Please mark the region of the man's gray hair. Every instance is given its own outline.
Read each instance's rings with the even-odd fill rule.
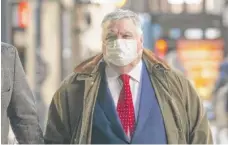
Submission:
[[[118,10],[112,12],[107,14],[102,21],[102,28],[104,28],[104,24],[109,21],[124,19],[126,18],[127,19],[131,19],[136,26],[140,35],[142,34],[142,29],[139,17],[137,14],[129,10],[118,9]]]

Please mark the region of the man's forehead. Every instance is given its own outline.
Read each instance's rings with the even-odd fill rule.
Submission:
[[[134,32],[136,29],[136,27],[134,23],[131,19],[120,19],[122,20],[117,20],[109,21],[104,24],[104,31],[107,33],[114,33],[118,31],[127,32]]]
[[[104,32],[106,32],[106,34],[119,33],[132,33],[136,30],[132,29],[121,29],[123,30],[115,29],[110,29],[112,28],[108,29]]]

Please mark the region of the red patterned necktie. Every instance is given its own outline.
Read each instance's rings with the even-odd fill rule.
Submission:
[[[126,135],[130,135],[130,138],[133,134],[135,129],[135,116],[133,103],[131,90],[130,89],[130,83],[129,85],[130,76],[125,74],[121,75],[120,76],[120,77],[123,83],[123,87],[120,94],[118,102],[117,107],[118,114],[124,130],[126,134]]]

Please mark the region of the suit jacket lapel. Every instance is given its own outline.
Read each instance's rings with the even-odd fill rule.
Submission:
[[[138,134],[142,133],[143,129],[144,126],[149,116],[152,109],[151,101],[152,103],[152,97],[148,97],[148,90],[152,90],[151,85],[147,85],[150,84],[151,84],[147,71],[147,70],[144,64],[143,63],[142,80],[141,89],[140,104],[139,108],[138,117],[136,125],[135,133],[133,137],[133,138],[137,136]]]
[[[100,95],[98,101],[100,106],[103,110],[108,120],[109,122],[110,120],[112,131],[113,129],[114,133],[122,139],[129,142],[129,140],[124,131],[122,127],[122,125],[119,118],[115,108],[114,102],[111,96],[110,90],[109,89],[106,84],[107,84],[106,79],[103,79],[101,82],[101,88],[105,89],[104,93]],[[105,78],[105,77],[106,76],[102,77]]]

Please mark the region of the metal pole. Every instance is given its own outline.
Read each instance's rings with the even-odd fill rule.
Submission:
[[[65,41],[64,41],[65,39],[64,34],[65,30],[63,26],[64,26],[64,16],[65,10],[63,6],[64,5],[60,5],[60,22],[59,20],[60,26],[60,52],[61,50],[60,57],[60,61],[61,69],[60,71],[61,75],[60,73],[61,81],[64,79],[65,76],[64,73],[65,68],[64,70],[64,57],[63,59],[64,54],[63,54],[65,47]]]
[[[61,15],[60,22],[60,28],[61,33],[60,37],[61,41],[61,52],[60,56],[61,62],[60,61],[61,67],[61,81],[72,71],[71,64],[72,63],[70,59],[71,55],[71,35],[71,15],[71,9],[63,6],[61,6],[61,12],[60,17]]]
[[[223,19],[222,17],[223,21],[225,21],[227,22],[223,22],[223,26],[222,24],[223,28],[223,30],[222,30],[225,43],[224,52],[224,56],[226,56],[227,58],[228,54],[228,0],[227,0],[224,2],[224,6],[223,11],[224,9],[223,14]]]
[[[206,14],[207,13],[206,10],[206,0],[203,0],[202,5],[202,13]]]
[[[46,110],[45,107],[46,107],[43,99],[41,91],[41,87],[46,77],[47,72],[46,71],[46,64],[43,60],[41,54],[41,40],[42,42],[41,35],[41,23],[42,17],[41,13],[42,7],[42,0],[37,0],[36,3],[36,8],[35,13],[36,11],[35,26],[36,37],[35,40],[35,58],[36,56],[35,63],[35,95],[37,103],[38,113],[40,120],[41,128],[44,129],[45,123],[45,115],[44,111]]]
[[[1,41],[4,42],[8,43],[12,43],[11,39],[12,27],[12,20],[11,22],[12,14],[11,12],[12,8],[11,1],[7,0],[1,0]]]
[[[35,74],[36,72],[35,78],[36,82],[35,80],[35,90],[36,100],[40,100],[40,86],[41,84],[40,85],[39,74],[40,74],[39,70],[40,60],[41,40],[40,36],[41,36],[40,32],[41,28],[40,30],[41,25],[40,27],[41,13],[40,15],[41,9],[40,11],[41,7],[41,0],[37,0],[36,2],[35,17],[35,35],[36,33],[35,38],[35,54],[36,58],[35,65]]]

